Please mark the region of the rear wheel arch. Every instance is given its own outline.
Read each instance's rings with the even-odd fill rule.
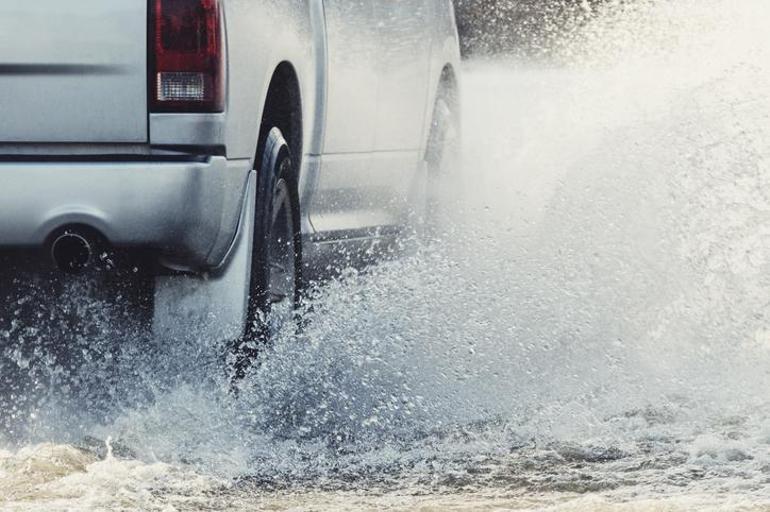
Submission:
[[[304,116],[299,75],[291,62],[284,60],[277,65],[273,72],[265,99],[254,163],[260,182],[267,141],[272,131],[277,128],[288,146],[292,167],[290,175],[285,177],[289,181],[294,216],[295,230],[297,238],[297,266],[302,261],[300,232],[301,206],[299,194],[300,173],[302,169]]]
[[[272,128],[278,128],[288,143],[294,162],[294,178],[297,183],[303,149],[303,108],[299,76],[294,67],[289,61],[283,61],[276,66],[270,81],[263,108],[255,157],[255,167],[261,166],[261,160],[264,154],[266,140]]]

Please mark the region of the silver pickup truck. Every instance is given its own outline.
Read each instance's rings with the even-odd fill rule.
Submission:
[[[117,250],[151,251],[156,267],[153,327],[157,335],[250,341],[271,334],[294,311],[304,271],[349,245],[397,236],[430,199],[430,179],[440,166],[457,120],[458,39],[451,0],[37,0],[31,2],[0,2],[0,250],[44,249],[54,267],[69,273],[89,267],[102,244]]]

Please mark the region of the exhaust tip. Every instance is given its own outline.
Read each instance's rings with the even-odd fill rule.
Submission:
[[[93,254],[93,248],[91,243],[83,236],[79,234],[71,232],[65,232],[54,240],[51,246],[51,256],[56,267],[60,271],[71,274],[79,273],[88,267],[92,260]]]

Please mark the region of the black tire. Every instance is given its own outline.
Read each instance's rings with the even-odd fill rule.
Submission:
[[[291,151],[279,129],[273,128],[267,135],[257,179],[256,205],[254,237],[247,319],[244,337],[236,343],[234,353],[233,376],[236,381],[242,379],[253,365],[262,351],[280,334],[286,330],[296,328],[296,317],[300,294],[300,249],[297,188]]]

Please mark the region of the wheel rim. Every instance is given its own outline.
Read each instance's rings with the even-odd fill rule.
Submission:
[[[287,326],[293,323],[295,317],[296,297],[296,280],[297,274],[295,257],[294,222],[288,186],[285,181],[281,180],[276,184],[272,220],[268,245],[268,257],[269,271],[267,295],[269,306],[269,311],[266,323],[270,339],[274,338]]]

